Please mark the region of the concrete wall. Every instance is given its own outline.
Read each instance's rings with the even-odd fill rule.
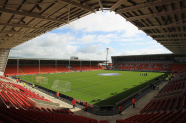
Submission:
[[[7,62],[9,55],[10,49],[0,49],[0,75],[3,75],[7,64]]]

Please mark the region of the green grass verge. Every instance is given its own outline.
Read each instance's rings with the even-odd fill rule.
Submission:
[[[35,82],[35,75],[20,76],[18,77],[22,79],[42,86],[52,90],[57,91],[57,90],[51,88],[55,80],[62,80],[66,81],[71,82],[71,91],[67,92],[59,92],[77,99],[99,106],[102,105],[114,105],[119,101],[138,91],[146,86],[148,86],[150,83],[155,81],[154,79],[156,78],[164,75],[164,73],[152,72],[145,72],[125,71],[116,71],[112,70],[108,71],[102,70],[100,71],[91,71],[83,72],[67,73],[53,74],[37,75],[39,76],[48,77],[48,84],[42,84],[42,85]],[[99,73],[117,73],[122,74],[119,76],[98,76]],[[147,76],[140,76],[140,73],[146,73],[149,75]]]

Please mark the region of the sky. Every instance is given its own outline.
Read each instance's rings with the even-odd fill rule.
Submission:
[[[111,63],[111,56],[131,55],[152,54],[157,54],[172,53],[143,32],[119,15],[109,11],[105,11],[103,12],[99,11],[99,12],[94,13],[79,19],[66,25],[54,30],[44,34],[27,42],[15,47],[11,49],[9,57],[39,58],[64,59],[68,59],[72,56],[77,56],[81,59],[92,60],[106,60],[106,52],[107,54],[106,48],[109,48],[108,53],[108,59]]]

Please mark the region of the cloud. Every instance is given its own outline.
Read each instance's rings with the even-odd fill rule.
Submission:
[[[98,12],[95,14],[91,14],[62,27],[51,32],[45,34],[29,41],[25,43],[11,49],[10,56],[15,57],[38,58],[53,58],[68,59],[72,56],[77,56],[81,59],[100,60],[105,60],[107,51],[106,50],[107,46],[109,49],[108,59],[110,60],[111,56],[120,55],[132,55],[164,53],[171,53],[151,38],[143,33],[136,27],[119,15],[112,12],[107,11],[105,12]]]
[[[94,13],[82,18],[62,27],[60,29],[70,28],[75,31],[93,32],[99,31],[104,32],[119,32],[124,31],[123,37],[129,37],[138,33],[142,33],[142,31],[138,30],[138,28],[129,22],[127,22],[125,18],[122,17],[118,14],[116,14],[113,12],[106,11],[104,12],[99,11],[98,13],[97,11],[95,15]]]
[[[102,44],[94,44],[94,45],[90,43],[86,45],[81,44],[80,46],[70,44],[75,41],[73,40],[77,37],[74,37],[74,35],[70,33],[62,34],[49,33],[44,35],[43,35],[34,39],[33,40],[26,43],[20,45],[12,49],[11,48],[10,56],[13,57],[35,58],[52,58],[69,59],[71,55],[72,56],[77,56],[81,59],[100,60],[105,60],[106,51],[105,47],[102,47]],[[87,40],[91,40],[91,36],[87,36]],[[113,51],[112,47],[111,50],[109,51]]]
[[[48,33],[46,34],[41,36],[31,40],[32,41],[27,42],[16,47],[12,49],[11,48],[10,56],[17,57],[25,57],[48,58],[57,58],[64,55],[64,58],[69,58],[68,54],[72,54],[76,51],[77,47],[78,46],[74,46],[70,45],[70,41],[71,43],[74,39],[73,35],[69,34],[71,33],[62,34]]]
[[[152,49],[148,48],[144,48],[144,49],[135,50],[125,51],[120,55],[138,55],[151,54],[158,54],[167,53],[171,53],[163,48]]]
[[[118,36],[114,34],[109,34],[101,35],[97,34],[99,35],[95,34],[91,35],[89,34],[85,34],[81,37],[76,39],[76,41],[70,43],[73,44],[83,44],[98,43],[103,43],[108,44],[112,41],[116,41],[118,39],[116,37]]]
[[[121,45],[143,45],[145,43],[126,43],[128,44],[124,43],[118,43]]]
[[[89,45],[87,45],[84,47],[79,48],[78,51],[82,53],[95,53],[100,50],[99,49],[101,46],[101,44],[95,45],[87,44]]]

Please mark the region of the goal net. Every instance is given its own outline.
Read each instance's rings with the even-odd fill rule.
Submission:
[[[60,91],[65,92],[71,91],[71,82],[69,82],[61,80],[55,80],[52,86],[52,90],[53,89]]]
[[[47,77],[37,76],[36,75],[35,80],[36,82],[40,84],[48,84],[48,78]]]

